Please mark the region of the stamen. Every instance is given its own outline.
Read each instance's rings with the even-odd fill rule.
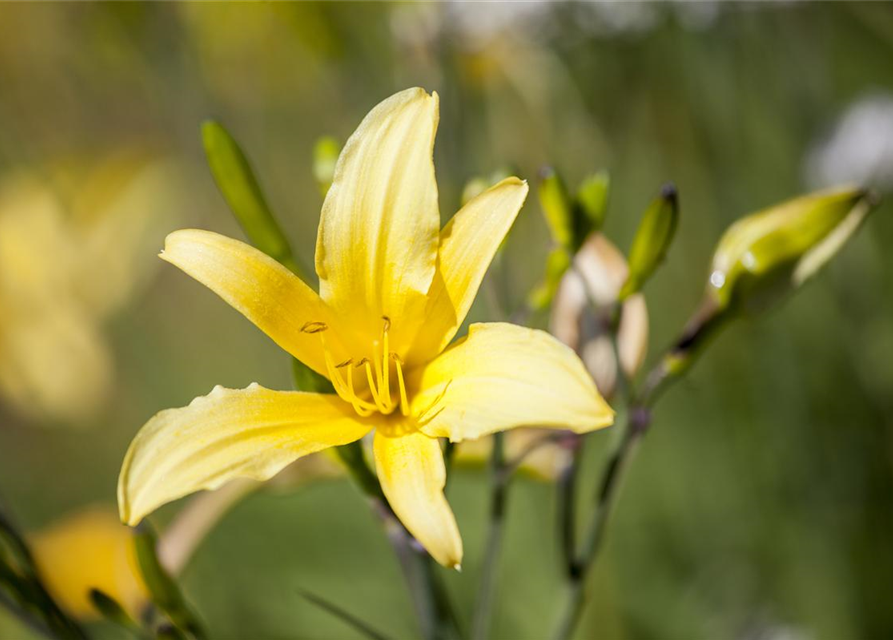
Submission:
[[[367,417],[373,413],[374,413],[376,407],[373,405],[360,399],[354,392],[353,379],[353,368],[351,367],[347,373],[347,380],[348,392],[351,404],[357,413],[362,417]]]
[[[370,390],[374,401],[379,411],[386,415],[394,409],[390,405],[390,398],[386,399],[382,397],[375,384],[373,378],[372,366],[368,358],[364,358],[357,366],[364,365]]]
[[[390,401],[389,374],[388,358],[389,356],[389,336],[390,320],[386,315],[381,318],[384,320],[382,342],[381,374],[379,387],[382,391],[382,395]]]
[[[427,424],[437,416],[446,407],[441,407],[436,413],[426,419],[425,417],[445,396],[452,382],[452,379],[447,382],[444,388],[434,401],[420,414],[417,420],[420,424]]]
[[[398,354],[394,353],[390,354],[395,362],[395,367],[397,374],[400,396],[400,403],[401,413],[405,416],[409,416],[409,405],[406,390],[402,367],[402,361]]]
[[[363,401],[357,397],[353,390],[353,385],[352,372],[348,368],[347,375],[348,380],[346,385],[338,370],[351,364],[351,358],[337,365],[336,366],[326,344],[324,334],[320,332],[320,337],[322,344],[324,357],[329,377],[332,382],[336,392],[342,399],[350,403],[358,414],[362,417],[367,417],[374,412],[375,406],[369,403]],[[326,329],[318,329],[310,333],[317,333]]]

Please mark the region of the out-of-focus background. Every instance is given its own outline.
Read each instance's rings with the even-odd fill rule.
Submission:
[[[151,414],[207,393],[215,384],[290,389],[289,361],[272,342],[207,290],[155,257],[167,231],[198,226],[242,238],[204,164],[199,126],[209,116],[221,120],[244,146],[302,262],[311,266],[321,199],[311,171],[313,141],[327,133],[344,140],[375,102],[416,84],[441,95],[441,123],[435,151],[442,215],[453,214],[466,180],[508,166],[533,183],[541,165],[554,164],[573,185],[587,173],[606,168],[613,178],[607,233],[625,250],[642,210],[666,179],[678,184],[682,208],[681,225],[667,264],[647,286],[654,349],[669,343],[699,301],[713,245],[734,218],[813,188],[854,180],[893,190],[893,10],[887,4],[590,4],[457,4],[99,4],[0,5],[0,497],[22,527],[33,533],[91,504],[114,509],[116,477],[128,442]],[[667,394],[624,489],[579,637],[795,639],[888,638],[893,629],[893,221],[885,204],[823,274],[781,308],[754,322],[737,323],[714,344],[687,381]],[[355,632],[300,598],[300,589],[319,593],[398,638],[415,632],[408,596],[386,539],[362,499],[345,479],[252,495],[225,517],[183,573],[184,589],[215,638],[354,637]],[[553,486],[522,478],[512,492],[493,638],[541,638],[554,620],[561,587]],[[468,550],[462,573],[445,576],[466,625],[477,586],[488,502],[484,471],[459,471],[448,489]],[[530,198],[487,285],[517,305],[538,281],[550,242],[535,196]],[[599,465],[610,434],[594,436],[584,483]],[[472,319],[499,319],[502,312],[481,295]],[[0,613],[0,637],[22,637],[26,632]],[[165,507],[153,518],[160,529],[182,505]]]

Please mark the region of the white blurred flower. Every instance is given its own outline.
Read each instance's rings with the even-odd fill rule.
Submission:
[[[806,179],[811,187],[817,188],[845,183],[853,183],[886,191],[893,189],[893,95],[886,93],[875,93],[856,100],[840,118],[829,135],[815,146],[808,156],[806,162]]]

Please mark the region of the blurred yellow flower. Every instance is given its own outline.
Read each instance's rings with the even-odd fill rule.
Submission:
[[[99,618],[99,614],[90,602],[89,595],[91,589],[99,589],[119,602],[131,616],[137,617],[142,604],[147,601],[147,592],[140,575],[131,530],[120,523],[111,510],[96,506],[63,518],[46,529],[32,536],[30,540],[38,568],[50,593],[70,615],[83,619]]]
[[[458,568],[462,557],[462,543],[454,517],[444,495],[445,471],[439,437],[462,441],[521,425],[538,425],[584,432],[610,425],[614,416],[574,352],[546,333],[501,323],[472,325],[467,337],[446,348],[462,324],[488,266],[526,198],[527,184],[510,177],[469,201],[441,231],[432,149],[439,116],[437,95],[410,88],[391,97],[372,109],[342,150],[322,211],[316,253],[319,295],[275,260],[245,244],[207,231],[185,230],[168,235],[162,257],[215,291],[295,357],[331,381],[338,395],[271,391],[254,384],[240,391],[216,387],[209,396],[197,398],[187,407],[159,412],[137,435],[124,460],[117,491],[122,520],[133,525],[162,504],[201,489],[213,489],[238,476],[266,480],[296,458],[332,446],[354,442],[374,430],[373,455],[383,491],[399,519],[440,564]]]
[[[79,171],[50,171],[51,179],[25,174],[8,176],[0,185],[0,397],[28,418],[67,423],[83,423],[94,415],[108,393],[112,376],[112,359],[101,329],[103,321],[123,304],[151,270],[151,263],[140,258],[144,243],[154,241],[175,210],[177,176],[169,166],[137,157],[126,159],[117,156],[82,179]]]

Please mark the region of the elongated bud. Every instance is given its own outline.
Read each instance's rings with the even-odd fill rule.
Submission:
[[[572,257],[564,247],[558,247],[551,252],[547,259],[544,281],[529,294],[528,305],[535,310],[545,309],[552,301],[558,289],[562,278],[572,263]]]
[[[551,167],[545,167],[541,170],[538,194],[543,213],[553,239],[560,247],[571,248],[573,243],[573,205],[565,184],[560,175]]]
[[[714,301],[718,309],[734,308],[743,312],[753,312],[762,309],[780,296],[797,288],[838,252],[846,241],[858,228],[874,204],[874,198],[863,189],[847,187],[815,193],[797,198],[748,216],[733,224],[719,241],[713,258],[707,290],[708,297]]]
[[[202,136],[207,159],[213,176],[218,187],[236,218],[253,245],[291,270],[297,275],[302,276],[286,238],[268,205],[248,160],[237,143],[222,125],[214,121],[207,121],[202,126]]]
[[[167,615],[175,626],[197,638],[204,638],[204,632],[185,601],[177,584],[160,562],[157,555],[157,539],[153,529],[145,521],[137,527],[133,538],[140,571],[152,602]]]
[[[123,606],[110,596],[99,589],[91,588],[88,594],[89,600],[93,606],[103,618],[122,627],[138,632],[140,628],[136,622],[128,615]]]
[[[577,190],[574,209],[576,234],[581,238],[586,238],[592,233],[600,231],[603,227],[606,215],[610,182],[609,175],[605,172],[600,172],[584,179]]]
[[[652,202],[643,215],[632,244],[629,259],[629,275],[619,294],[622,301],[639,290],[662,262],[674,238],[679,216],[677,191],[674,185],[668,184],[663,187],[659,196]]]
[[[324,199],[333,181],[335,167],[341,150],[341,146],[335,138],[327,136],[317,140],[313,150],[313,175],[322,196]]]

